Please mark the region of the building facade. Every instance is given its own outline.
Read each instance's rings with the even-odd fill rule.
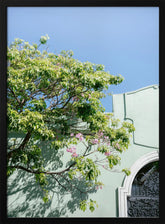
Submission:
[[[61,191],[58,188],[54,183],[50,186],[51,198],[50,203],[44,203],[42,200],[42,191],[38,190],[37,185],[32,174],[26,173],[21,170],[9,177],[8,182],[8,216],[11,217],[115,217],[159,217],[159,174],[158,170],[159,152],[159,89],[158,85],[153,85],[138,90],[122,94],[113,94],[113,110],[114,116],[122,121],[128,121],[134,124],[135,130],[132,137],[130,146],[127,151],[123,152],[121,155],[121,163],[114,172],[109,172],[101,168],[101,174],[100,179],[104,184],[103,188],[95,192],[91,193],[90,197],[98,202],[98,207],[92,212],[88,210],[84,212],[78,209],[78,204],[80,195],[73,191],[71,195]],[[67,160],[66,155],[62,154],[50,159],[54,161],[55,165],[60,167],[60,159],[62,155],[63,160]],[[122,172],[118,172],[126,167],[130,169],[131,173],[128,177]],[[14,133],[10,133],[10,137],[21,137]],[[44,156],[49,159],[48,149]]]

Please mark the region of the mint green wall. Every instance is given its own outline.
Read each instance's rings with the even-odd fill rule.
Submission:
[[[58,184],[52,181],[50,188],[50,193],[52,198],[48,204],[45,204],[42,200],[42,192],[35,182],[34,178],[32,174],[28,174],[23,171],[19,171],[11,176],[8,181],[8,216],[11,217],[118,217],[118,208],[117,191],[118,187],[122,186],[125,177],[124,173],[118,172],[118,170],[122,170],[122,168],[130,168],[134,163],[138,159],[145,154],[154,150],[158,150],[159,145],[158,141],[159,131],[158,123],[159,117],[158,105],[159,101],[159,87],[156,85],[152,85],[136,91],[123,94],[119,94],[113,95],[113,110],[115,117],[121,120],[129,121],[134,123],[136,129],[131,140],[131,144],[128,150],[121,155],[121,165],[117,167],[115,172],[109,172],[102,168],[100,179],[104,184],[103,188],[90,194],[92,199],[97,201],[99,206],[93,213],[89,211],[83,212],[78,209],[78,205],[80,196],[76,190],[74,189],[71,195],[59,190]],[[66,155],[62,149],[53,156],[55,157],[50,157],[52,154],[47,147],[47,143],[43,147],[43,153],[45,157],[49,162],[48,167],[52,167],[55,169],[62,169],[63,165],[69,159],[68,154]],[[80,144],[79,148],[80,152],[84,147]],[[19,137],[14,135],[10,132],[10,137]],[[83,183],[77,181],[77,185],[83,185]]]

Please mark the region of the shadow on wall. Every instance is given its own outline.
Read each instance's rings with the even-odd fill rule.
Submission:
[[[82,193],[88,190],[87,189],[84,179],[73,179],[71,185],[66,175],[60,176],[56,175],[55,178],[58,178],[58,181],[49,175],[47,181],[48,179],[49,185],[45,188],[49,191],[50,199],[46,204],[42,199],[44,193],[39,184],[35,182],[35,177],[34,175],[21,170],[19,170],[9,177],[8,182],[8,208],[7,206],[8,213],[8,217],[68,217],[69,213],[73,213],[77,210],[79,206],[80,200],[88,199],[89,194],[97,192],[95,188],[91,190],[87,193]],[[63,153],[56,151],[52,154],[52,149],[48,148],[45,143],[43,148],[43,152],[44,164],[47,160],[47,165],[51,165],[51,170],[56,170],[59,168],[63,167],[63,163],[60,158]]]

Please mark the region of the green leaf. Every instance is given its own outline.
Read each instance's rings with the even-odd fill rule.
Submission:
[[[122,173],[123,171],[128,177],[131,173],[131,171],[129,169],[125,168],[126,169],[122,169]]]
[[[88,201],[84,200],[80,202],[80,208],[84,213],[87,208],[87,202]]]
[[[50,199],[46,196],[44,197],[43,198],[44,203],[47,203],[49,200]]]

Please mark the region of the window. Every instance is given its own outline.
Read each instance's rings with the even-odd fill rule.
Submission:
[[[146,166],[145,166],[139,171],[135,177],[132,185],[131,196],[127,197],[127,199],[128,217],[159,217],[159,163],[158,161],[147,164]]]
[[[159,160],[159,158],[158,151],[153,151],[144,155],[135,162],[132,166],[130,170],[131,170],[131,174],[125,178],[123,186],[118,188],[118,201],[119,217],[130,217],[132,216],[131,207],[133,204],[131,200],[133,200],[133,196],[138,197],[138,196],[142,196],[142,189],[140,186],[135,186],[137,185],[136,181],[140,179],[141,181],[144,180],[143,187],[147,185],[151,181],[151,183],[155,177],[158,183],[159,182],[158,173],[158,169],[153,172],[152,169],[153,164],[157,164],[152,162],[155,162]],[[155,203],[159,202],[158,197],[156,192],[155,200],[152,196],[150,200],[153,201],[153,200],[158,201]],[[154,217],[158,215],[158,211],[156,209]],[[144,197],[148,197],[147,195],[151,195],[152,194],[147,193]],[[150,175],[150,179],[147,178],[147,173],[149,177],[149,173]],[[158,189],[159,184],[157,184],[156,188]],[[139,193],[137,192],[141,192],[141,193]],[[146,164],[151,164],[149,165]],[[153,192],[152,195],[153,196]]]

